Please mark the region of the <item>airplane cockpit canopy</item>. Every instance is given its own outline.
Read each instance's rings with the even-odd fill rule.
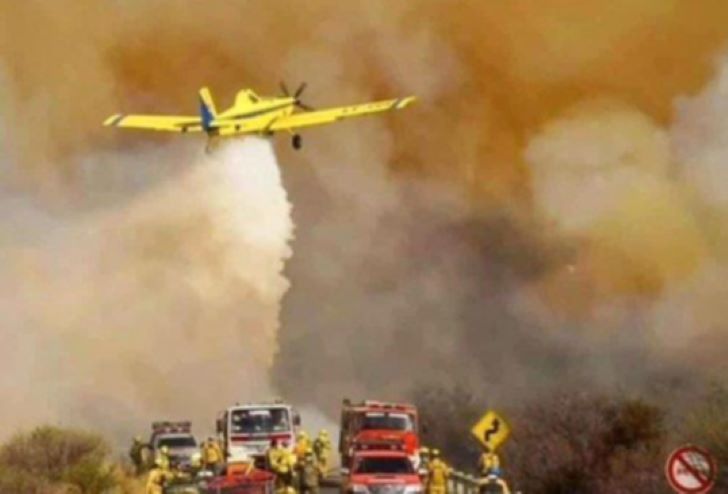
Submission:
[[[249,89],[245,89],[238,92],[236,98],[236,105],[244,105],[250,103],[256,103],[260,101],[260,99],[255,93],[255,92]]]

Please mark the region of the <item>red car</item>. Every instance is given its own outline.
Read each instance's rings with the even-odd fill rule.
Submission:
[[[342,494],[423,494],[423,484],[406,452],[399,450],[363,450],[354,452],[349,468],[344,468],[342,472],[344,476],[342,484]]]

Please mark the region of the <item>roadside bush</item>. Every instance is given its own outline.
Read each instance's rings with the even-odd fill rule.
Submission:
[[[728,492],[728,450],[728,388],[721,384],[714,384],[687,419],[684,433],[683,442],[696,444],[709,450],[711,454],[715,456],[718,463],[719,470],[722,474],[716,486],[716,492]]]
[[[46,494],[51,490],[51,486],[48,482],[33,475],[27,472],[18,471],[13,469],[0,468],[0,494],[17,494],[21,493],[34,494]]]
[[[533,494],[580,494],[625,493],[656,494],[669,492],[664,479],[663,467],[667,455],[665,417],[661,408],[642,400],[584,393],[565,393],[536,401],[518,410],[501,410],[514,428],[512,436],[500,452],[506,478],[514,489]],[[429,427],[423,438],[426,445],[440,448],[447,460],[459,469],[473,472],[481,449],[470,435],[470,427],[492,404],[479,400],[469,391],[459,388],[422,388],[415,394],[415,401],[420,408],[422,423]]]
[[[16,494],[21,493],[36,494],[59,493],[100,494],[107,491],[116,484],[115,475],[112,465],[108,461],[109,448],[102,438],[94,434],[76,430],[44,426],[30,432],[16,435],[0,448],[0,494]]]
[[[509,471],[518,487],[525,492],[540,494],[594,494],[618,492],[660,493],[666,492],[662,469],[665,457],[664,444],[665,434],[663,413],[657,407],[639,400],[611,398],[586,394],[571,394],[557,397],[547,402],[527,407],[513,418],[515,432],[505,451],[510,461]]]
[[[476,442],[470,435],[470,428],[474,422],[480,418],[484,411],[483,405],[466,389],[457,386],[451,389],[431,388],[421,387],[415,394],[415,402],[420,412],[420,421],[424,429],[422,439],[425,446],[439,449],[450,464],[461,470],[474,472],[480,452],[480,448]]]

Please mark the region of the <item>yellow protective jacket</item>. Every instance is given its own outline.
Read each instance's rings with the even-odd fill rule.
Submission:
[[[313,448],[315,454],[319,460],[324,459],[328,459],[331,451],[331,445],[330,441],[326,438],[319,437],[314,441]]]
[[[272,470],[278,474],[285,474],[292,473],[296,467],[297,461],[295,454],[285,450],[283,450],[277,457],[272,465]]]
[[[438,458],[437,458],[430,461],[428,467],[428,487],[440,487],[444,488],[447,484],[447,480],[450,474],[450,469],[445,462]]]
[[[294,449],[294,453],[298,458],[303,459],[305,454],[311,447],[311,442],[307,437],[298,441],[297,442]]]
[[[479,467],[482,473],[487,473],[496,469],[500,468],[500,461],[498,455],[494,453],[490,452],[486,452],[481,455],[479,462]]]
[[[145,494],[163,494],[163,488],[165,483],[166,477],[166,472],[159,468],[153,468],[149,473],[146,484],[145,489]]]
[[[267,458],[268,468],[273,471],[276,471],[279,462],[281,457],[285,454],[287,454],[286,450],[280,447],[272,447],[268,449],[266,454]]]
[[[170,471],[170,460],[168,454],[161,452],[163,451],[158,451],[155,459],[155,463],[158,467],[164,471]]]
[[[222,450],[217,442],[210,443],[205,443],[202,448],[201,454],[203,463],[208,465],[212,464],[214,465],[223,462],[224,458]]]

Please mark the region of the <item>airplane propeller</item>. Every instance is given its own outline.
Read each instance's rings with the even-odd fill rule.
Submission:
[[[306,111],[315,111],[315,108],[302,102],[300,98],[307,86],[306,82],[303,81],[292,96],[285,82],[281,81],[280,84],[280,88],[285,96],[294,99],[294,105]],[[301,134],[294,134],[292,137],[292,145],[294,149],[299,150],[303,144]]]
[[[294,98],[294,104],[298,107],[306,111],[314,111],[315,108],[302,102],[300,98],[307,86],[306,82],[301,83],[301,84],[292,96],[288,89],[288,88],[284,82],[280,82],[280,87],[283,93],[286,97],[290,97]]]

